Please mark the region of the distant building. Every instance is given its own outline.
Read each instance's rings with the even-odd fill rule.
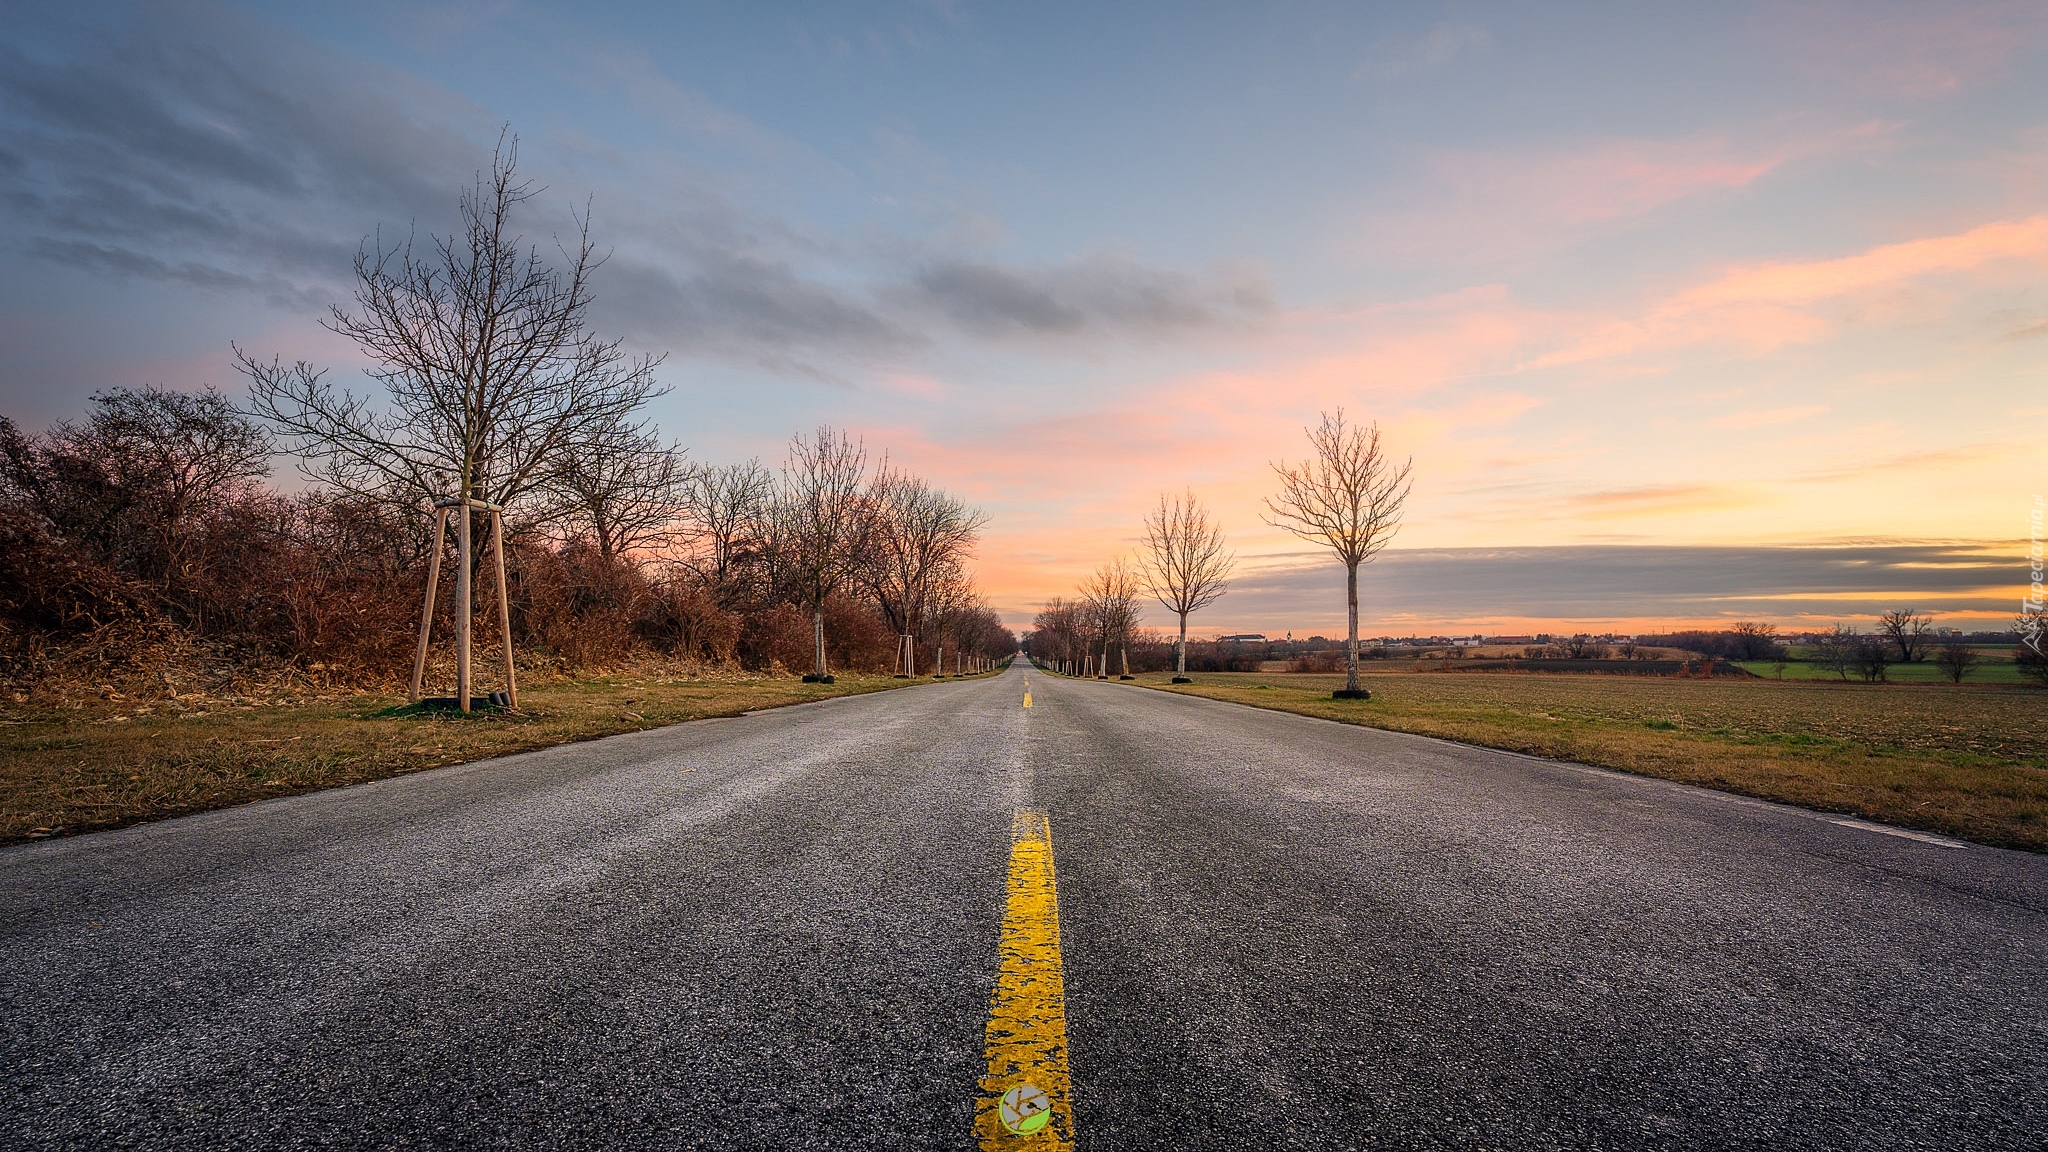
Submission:
[[[1266,637],[1262,634],[1237,634],[1218,637],[1218,643],[1265,643]]]

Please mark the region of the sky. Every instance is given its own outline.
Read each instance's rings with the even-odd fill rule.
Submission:
[[[1759,618],[1793,631],[1915,606],[1957,626],[2003,626],[2026,593],[2029,523],[2048,476],[2048,5],[2032,3],[1418,4],[393,4],[3,3],[0,15],[0,410],[30,428],[80,413],[94,389],[149,384],[239,391],[230,344],[360,378],[361,356],[318,321],[350,292],[351,258],[367,236],[448,231],[458,198],[508,127],[543,194],[520,223],[544,245],[586,211],[609,260],[597,278],[593,324],[636,350],[667,354],[652,418],[698,460],[782,462],[790,435],[829,422],[983,508],[991,519],[976,560],[980,586],[1013,625],[1110,558],[1135,552],[1143,515],[1163,491],[1191,489],[1218,514],[1240,559],[1231,594],[1194,620],[1196,632],[1341,633],[1343,569],[1261,520],[1275,462],[1302,456],[1305,427],[1339,406],[1414,461],[1415,488],[1399,537],[1361,579],[1366,634],[1641,630]]]

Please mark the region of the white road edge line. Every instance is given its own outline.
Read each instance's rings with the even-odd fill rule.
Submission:
[[[1960,849],[1969,847],[1964,843],[1928,834],[1850,819],[1828,819],[1828,824],[1902,838],[1945,848]]]

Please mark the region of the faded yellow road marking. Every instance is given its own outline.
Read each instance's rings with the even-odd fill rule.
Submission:
[[[1028,678],[1026,678],[1024,688],[1023,707],[1027,709],[1033,707],[1031,694],[1029,688]]]
[[[975,1129],[981,1149],[1072,1149],[1074,1126],[1071,1108],[1055,871],[1047,815],[1019,808],[1014,815],[1006,910],[1000,949],[1000,967],[985,1034],[987,1067],[976,1109]],[[1005,1129],[997,1112],[1004,1092],[1027,1083],[1048,1095],[1053,1113],[1047,1126],[1030,1135],[1014,1135]]]

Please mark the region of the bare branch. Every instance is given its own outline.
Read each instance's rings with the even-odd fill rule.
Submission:
[[[1227,551],[1222,531],[1190,489],[1178,497],[1160,496],[1158,507],[1145,521],[1146,549],[1140,558],[1142,576],[1148,591],[1178,618],[1177,674],[1185,675],[1187,619],[1193,613],[1212,604],[1228,590],[1227,578],[1234,567],[1235,556]]]
[[[1403,506],[1410,491],[1412,458],[1395,467],[1384,452],[1377,423],[1362,427],[1347,424],[1341,407],[1334,414],[1324,413],[1319,427],[1307,431],[1315,457],[1294,467],[1281,462],[1272,466],[1281,483],[1281,492],[1266,500],[1268,524],[1329,548],[1350,568],[1369,561],[1385,547],[1399,527]]]
[[[323,374],[302,361],[288,368],[277,358],[266,364],[236,348],[237,367],[250,381],[250,411],[273,425],[313,476],[346,491],[385,499],[422,500],[461,492],[508,505],[549,482],[577,442],[630,423],[631,414],[657,391],[652,374],[661,358],[627,356],[618,341],[600,340],[587,329],[591,273],[603,263],[588,236],[587,215],[577,217],[573,242],[559,245],[563,262],[553,265],[511,231],[511,217],[539,191],[517,176],[517,139],[502,138],[491,168],[461,200],[462,235],[429,238],[428,251],[416,253],[412,238],[386,249],[378,233],[356,254],[356,310],[334,308],[325,325],[356,343],[374,363],[368,374],[385,388],[387,403],[381,408],[325,381]]]
[[[687,510],[691,470],[679,446],[663,445],[656,434],[643,428],[610,424],[576,437],[543,484],[549,504],[542,516],[562,539],[588,537],[607,561],[665,548],[679,537]]]

